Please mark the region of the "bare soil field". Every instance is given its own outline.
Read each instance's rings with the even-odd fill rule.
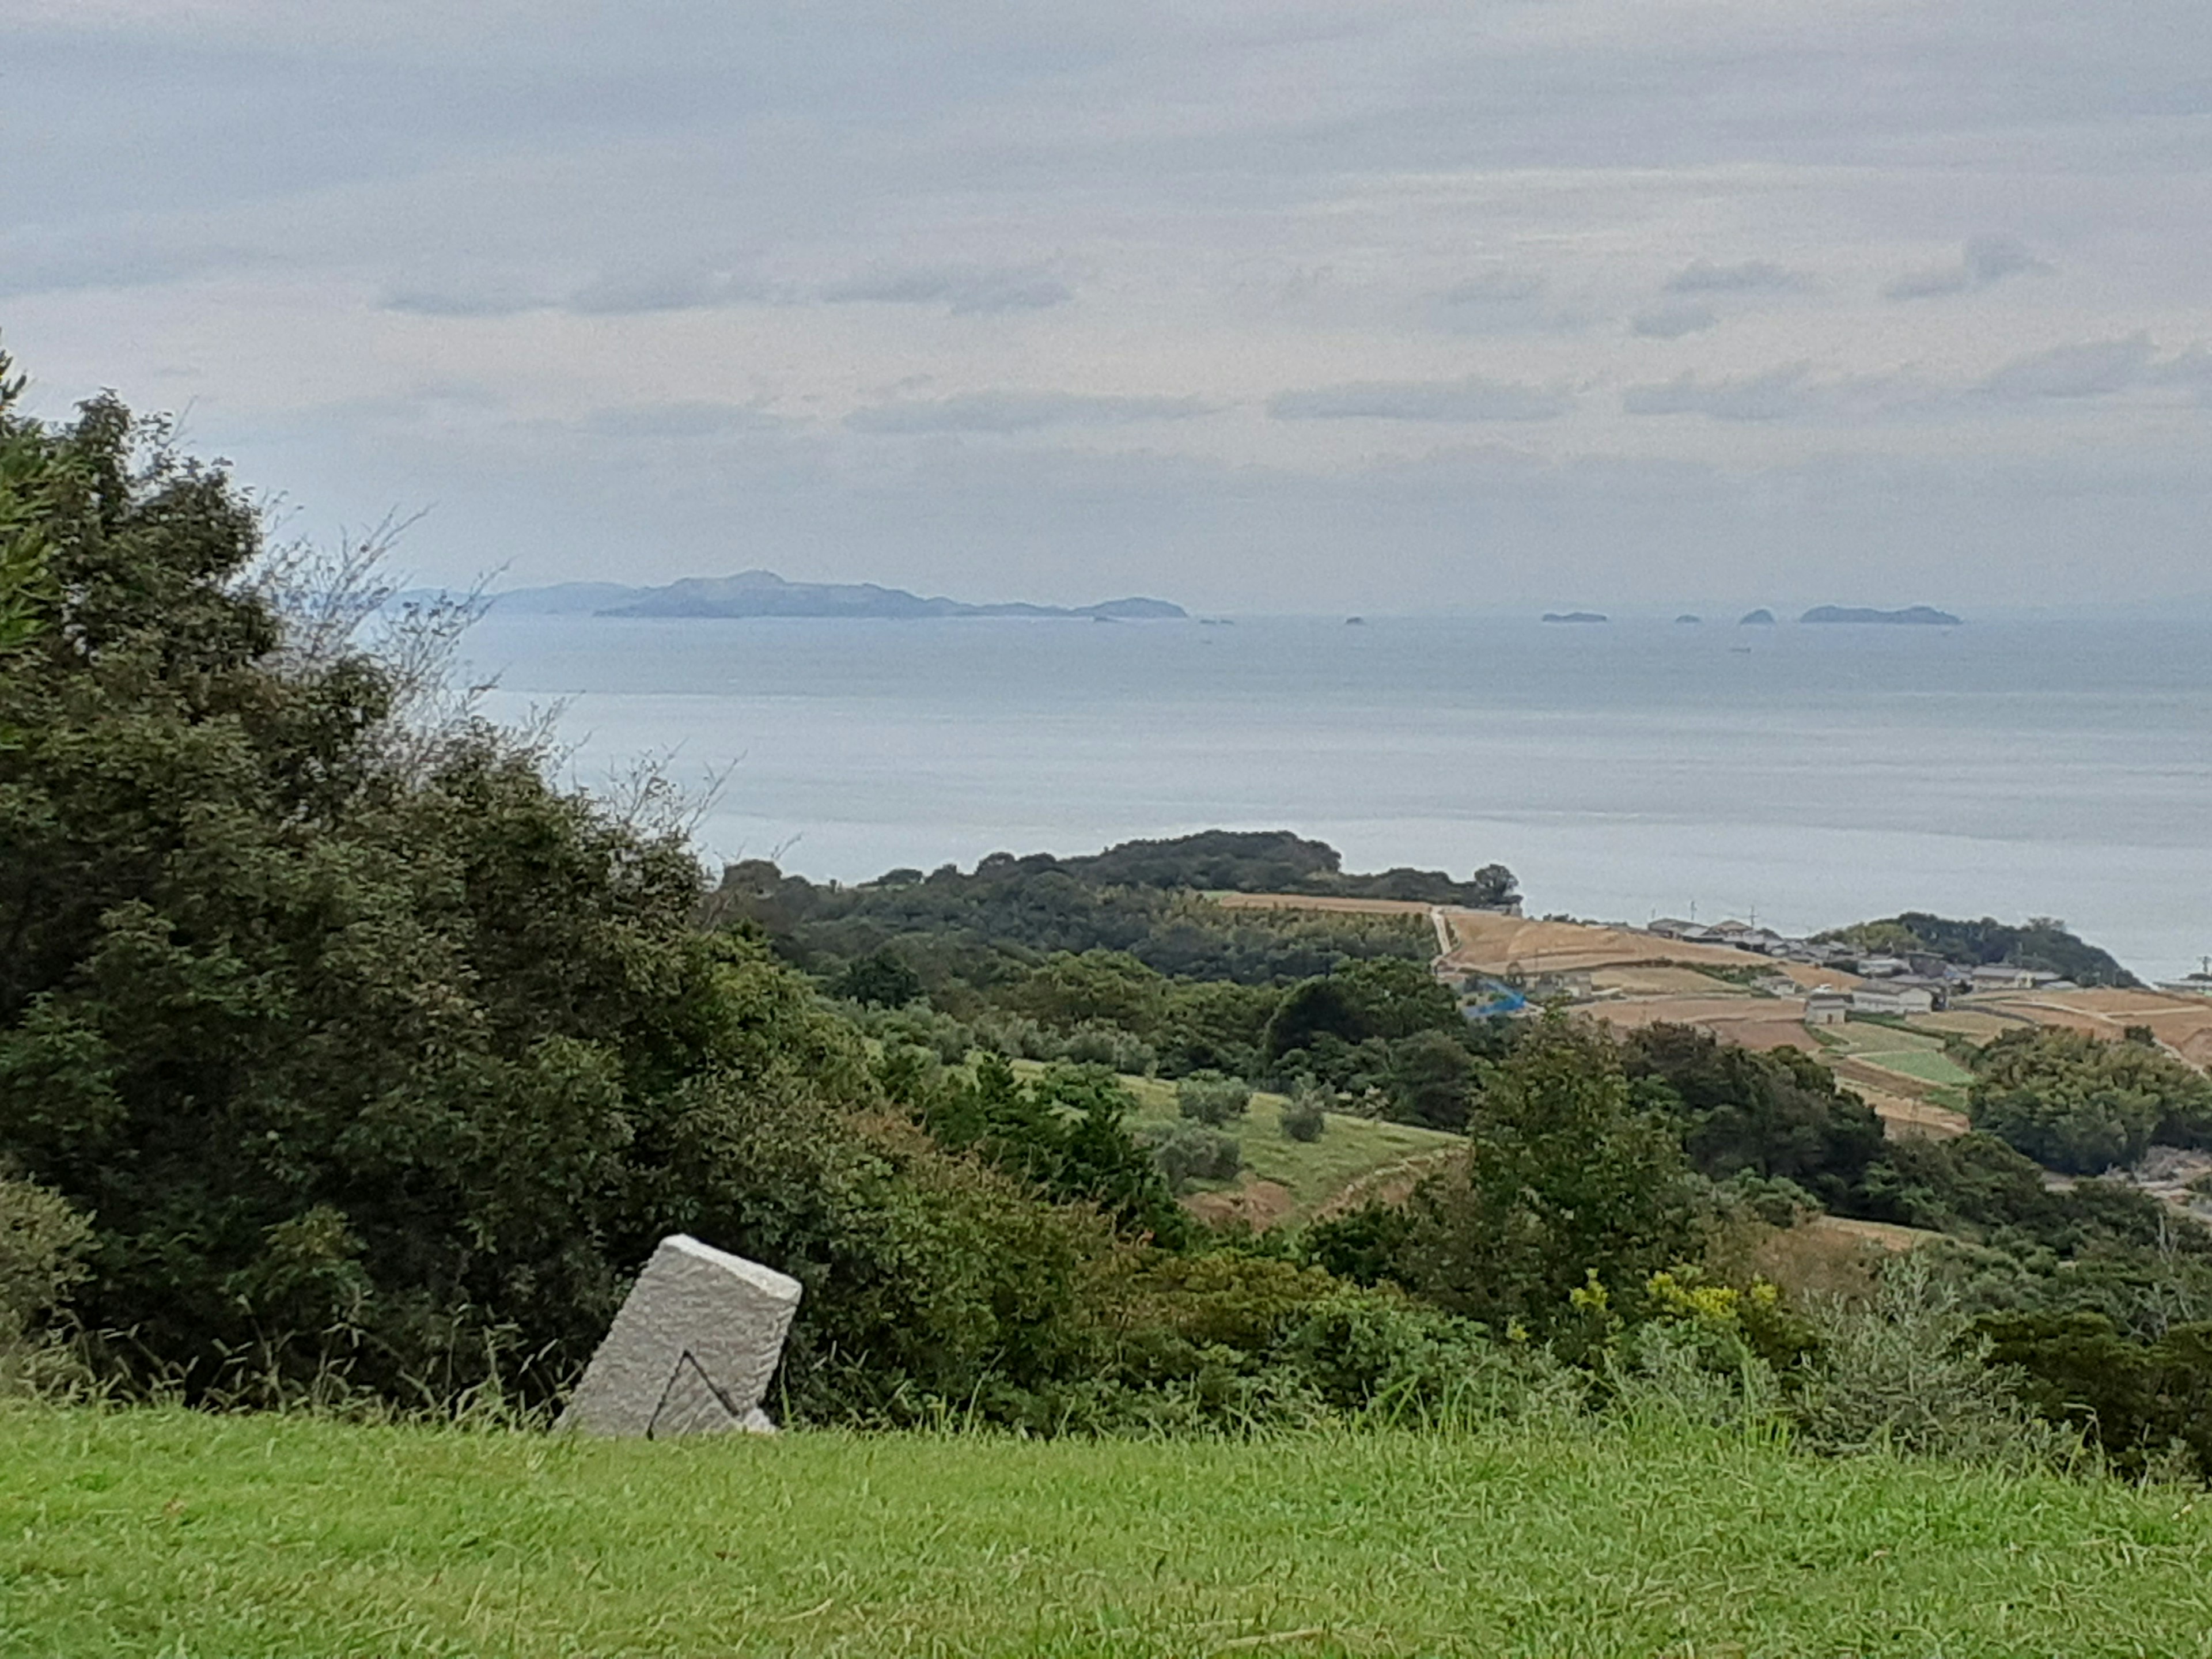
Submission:
[[[2015,993],[1972,998],[1969,1008],[2031,1020],[2039,1024],[2064,1027],[2108,1038],[2118,1037],[2128,1025],[2148,1025],[2160,1042],[2200,1068],[2212,1067],[2212,999],[2146,990],[2096,989],[2056,993]]]
[[[1661,1023],[1689,1024],[1747,1048],[1765,1050],[1788,1046],[1818,1054],[1819,1048],[1802,1023],[1802,1004],[1794,1000],[1743,995],[1711,994],[1700,997],[1671,996],[1623,999],[1588,1004],[1575,1010],[1623,1031]]]
[[[1735,988],[1692,968],[1662,964],[1602,968],[1593,971],[1593,986],[1599,992],[1618,992],[1630,997],[1644,998],[1676,996],[1706,998],[1735,994]]]
[[[1705,964],[1724,968],[1755,969],[1776,966],[1763,957],[1725,947],[1677,942],[1629,929],[1532,920],[1493,913],[1447,908],[1442,914],[1455,943],[1447,960],[1467,971],[1493,974],[1589,971],[1601,968],[1667,963]]]

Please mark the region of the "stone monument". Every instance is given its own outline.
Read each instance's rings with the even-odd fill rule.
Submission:
[[[760,1407],[802,1293],[798,1280],[679,1233],[662,1240],[629,1294],[556,1425],[596,1434],[659,1438],[738,1430],[773,1433],[775,1426]]]

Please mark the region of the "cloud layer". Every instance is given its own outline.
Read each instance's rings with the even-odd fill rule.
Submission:
[[[2104,520],[2129,530],[2096,574],[2102,594],[2212,592],[2200,533],[2212,420],[2212,281],[2200,228],[2212,210],[2212,15],[2199,0],[2136,0],[2120,15],[2055,0],[1841,7],[1815,0],[1649,0],[1634,7],[1501,0],[1138,0],[1133,4],[659,0],[301,9],[270,0],[31,0],[0,18],[10,167],[0,204],[0,326],[47,412],[110,384],[141,404],[189,409],[193,438],[330,526],[434,501],[411,547],[425,576],[668,578],[745,558],[801,576],[1073,599],[1153,584],[1212,605],[1381,606],[1666,585],[1706,596],[1772,586],[1770,546],[1878,562],[1916,523],[1942,526],[1941,571],[1972,597],[2057,602],[2072,579],[2058,532]],[[2021,479],[2064,480],[2068,508],[2027,514]]]

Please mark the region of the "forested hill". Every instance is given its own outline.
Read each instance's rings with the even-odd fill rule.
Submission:
[[[1286,830],[1240,831],[1212,830],[1178,837],[1121,842],[1097,854],[1064,858],[1041,853],[1021,857],[997,853],[981,860],[969,880],[988,881],[1057,871],[1087,886],[1313,894],[1317,896],[1367,897],[1500,909],[1518,902],[1517,882],[1503,865],[1488,864],[1462,882],[1442,872],[1400,867],[1373,874],[1346,873],[1340,852],[1327,844]],[[892,870],[871,885],[879,888],[963,879],[956,866],[946,866],[926,878],[919,869]]]
[[[757,923],[793,959],[822,975],[895,943],[938,991],[946,979],[986,983],[1030,952],[1124,951],[1160,973],[1261,983],[1321,973],[1344,959],[1381,954],[1427,959],[1429,929],[1394,918],[1313,917],[1304,925],[1227,912],[1196,896],[1212,891],[1279,892],[1499,908],[1518,902],[1516,878],[1504,866],[1488,865],[1461,881],[1443,872],[1401,868],[1372,874],[1346,873],[1334,848],[1291,833],[1212,830],[1178,838],[1129,842],[1087,856],[991,854],[967,873],[950,864],[931,872],[901,867],[858,887],[817,884],[760,860],[726,866],[714,905],[722,918]]]
[[[2039,916],[2016,927],[1986,917],[1977,921],[1945,918],[1928,913],[1907,912],[1891,918],[1859,923],[1820,937],[1864,950],[1904,955],[1927,954],[1964,968],[1997,963],[2054,974],[2083,986],[2129,988],[2140,983],[2112,954],[2077,937],[2057,919]]]

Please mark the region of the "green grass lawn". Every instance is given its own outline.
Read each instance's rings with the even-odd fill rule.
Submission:
[[[0,1653],[37,1656],[211,1656],[1179,1655],[1786,1656],[2184,1656],[2212,1654],[2212,1505],[2179,1493],[1872,1460],[1834,1463],[1682,1431],[1501,1429],[1489,1434],[1349,1433],[1256,1442],[1072,1442],[820,1433],[684,1443],[580,1442],[515,1432],[351,1426],[302,1419],[21,1407],[0,1414]]]
[[[1255,1093],[1246,1118],[1226,1127],[1239,1140],[1247,1177],[1279,1182],[1290,1191],[1297,1206],[1292,1218],[1303,1218],[1362,1176],[1406,1160],[1464,1144],[1462,1137],[1416,1127],[1330,1113],[1322,1138],[1308,1144],[1293,1141],[1282,1133],[1279,1113],[1288,1102],[1281,1095]],[[1137,1097],[1139,1108],[1130,1121],[1141,1127],[1171,1122],[1177,1116],[1173,1084],[1127,1076],[1122,1080]]]

